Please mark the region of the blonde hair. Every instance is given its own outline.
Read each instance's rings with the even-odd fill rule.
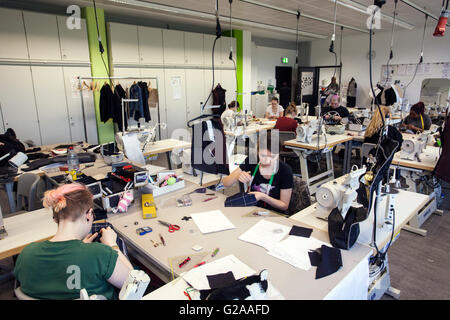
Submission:
[[[295,103],[293,102],[291,102],[291,104],[287,106],[285,111],[285,115],[293,113],[297,114],[295,113],[297,113],[297,109]]]
[[[382,118],[379,111],[376,107],[373,115],[371,120],[365,132],[364,136],[369,138],[373,136],[382,126],[383,124],[383,120],[385,120],[386,115],[390,113],[391,112],[389,107],[387,106],[380,106],[382,113]]]

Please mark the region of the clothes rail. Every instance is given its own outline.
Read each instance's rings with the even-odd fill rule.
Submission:
[[[155,80],[156,82],[156,89],[159,89],[158,80],[158,78],[149,76],[150,77],[135,77],[131,76],[115,77],[89,77],[77,76],[76,78],[78,79],[79,83],[81,103],[83,120],[85,139],[86,142],[88,142],[86,121],[85,110],[82,88],[82,81],[85,80]],[[158,93],[158,123],[160,123],[160,119],[159,98],[159,91]],[[159,126],[159,136],[161,139],[161,129]]]

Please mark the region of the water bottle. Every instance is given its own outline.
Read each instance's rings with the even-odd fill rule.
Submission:
[[[78,172],[80,168],[79,165],[79,160],[77,154],[74,149],[73,147],[69,147],[67,158],[68,172],[75,170],[77,172]]]

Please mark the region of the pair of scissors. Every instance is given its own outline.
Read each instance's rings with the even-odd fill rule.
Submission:
[[[170,223],[159,220],[158,221],[158,222],[168,227],[169,229],[167,230],[171,233],[173,233],[175,231],[180,229],[181,228],[177,225],[170,224]]]

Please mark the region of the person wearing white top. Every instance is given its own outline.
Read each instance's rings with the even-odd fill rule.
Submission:
[[[284,112],[284,108],[278,104],[278,98],[274,97],[273,97],[271,101],[271,105],[267,107],[265,115],[265,118],[270,119],[277,119],[278,117],[282,117]]]
[[[223,124],[225,123],[224,118],[230,117],[229,118],[233,117],[234,113],[236,112],[238,107],[239,107],[239,102],[235,101],[232,101],[228,106],[227,110],[224,111],[221,116],[221,120]]]

